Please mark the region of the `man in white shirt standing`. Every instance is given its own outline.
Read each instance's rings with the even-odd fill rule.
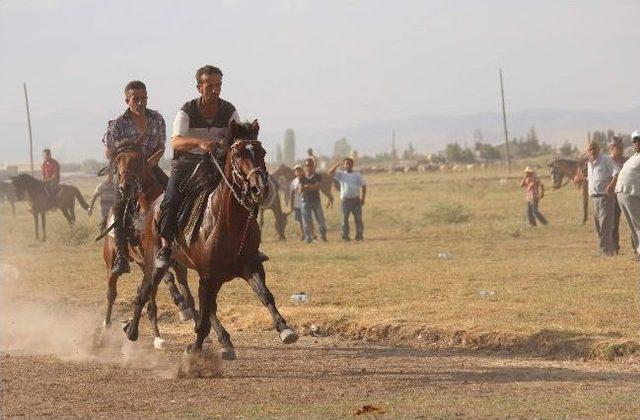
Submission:
[[[598,142],[593,142],[588,145],[587,153],[589,157],[588,164],[588,192],[592,199],[595,225],[598,236],[599,244],[599,255],[612,256],[615,252],[615,246],[613,242],[613,228],[614,222],[615,202],[613,194],[607,192],[607,187],[612,180],[615,170],[615,166],[611,157],[601,152]]]
[[[158,268],[165,269],[171,265],[171,244],[175,237],[178,226],[177,216],[178,208],[183,198],[179,188],[183,181],[189,177],[199,162],[206,160],[210,156],[205,156],[217,149],[218,142],[225,138],[231,120],[239,121],[239,116],[234,105],[220,98],[223,74],[220,68],[206,65],[196,71],[196,87],[201,96],[184,104],[178,113],[174,121],[172,143],[174,151],[169,182],[160,209],[160,233],[162,241],[162,246],[156,258],[155,264]]]
[[[342,216],[342,240],[349,241],[350,239],[349,215],[353,213],[356,231],[355,236],[355,241],[363,241],[363,236],[364,226],[362,218],[362,206],[364,206],[367,189],[365,181],[360,173],[353,171],[354,160],[346,157],[343,161],[336,164],[331,168],[329,172],[340,185],[341,210]],[[336,172],[337,167],[344,165],[345,170]]]
[[[632,141],[636,152],[626,161],[618,174],[615,189],[618,202],[631,230],[632,241],[636,257],[640,254],[640,153],[640,131],[637,130],[632,133]]]

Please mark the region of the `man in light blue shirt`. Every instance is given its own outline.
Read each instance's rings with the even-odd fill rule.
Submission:
[[[353,171],[353,159],[346,157],[343,161],[336,164],[331,168],[329,172],[340,185],[340,191],[342,218],[342,238],[345,242],[350,240],[349,233],[349,215],[353,213],[356,231],[355,236],[355,241],[362,241],[364,228],[362,217],[362,206],[364,206],[367,189],[365,181],[361,174]],[[337,167],[344,165],[345,170],[336,173]]]
[[[605,256],[612,256],[616,252],[613,238],[613,229],[614,223],[615,201],[613,193],[607,191],[607,187],[611,182],[616,171],[614,162],[610,156],[601,152],[598,142],[593,142],[588,145],[587,153],[589,157],[588,164],[588,192],[592,199],[595,225],[599,241],[599,254]]]

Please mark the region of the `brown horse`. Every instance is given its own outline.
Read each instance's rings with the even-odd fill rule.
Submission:
[[[275,229],[278,236],[278,240],[282,241],[286,240],[285,231],[287,223],[287,219],[290,212],[285,213],[282,208],[282,204],[280,198],[280,186],[271,176],[269,179],[269,193],[266,199],[260,206],[260,220],[259,225],[262,230],[264,222],[264,214],[265,210],[271,210],[273,213],[275,221]]]
[[[558,189],[565,185],[572,180],[573,180],[577,188],[581,189],[583,201],[583,217],[582,224],[585,225],[588,217],[588,184],[586,180],[587,166],[587,158],[576,159],[562,158],[555,158],[549,165],[549,171],[553,181],[553,188]]]
[[[289,202],[289,187],[292,181],[295,177],[295,171],[282,163],[276,170],[271,173],[271,177],[277,179],[280,183],[281,187],[285,193],[286,201]],[[332,208],[333,206],[334,198],[332,192],[332,187],[336,184],[333,178],[330,174],[322,172],[318,172],[321,178],[320,185],[320,191],[328,198],[327,208]]]
[[[4,182],[0,182],[0,201],[7,201],[12,209],[12,214],[15,218],[15,203],[17,200],[15,189],[11,183],[2,181]]]
[[[29,209],[32,213],[34,218],[35,232],[36,239],[39,239],[39,231],[38,214],[40,217],[43,234],[42,240],[46,242],[46,212],[51,210],[60,209],[66,219],[71,226],[75,224],[75,198],[84,210],[88,210],[89,207],[80,192],[75,186],[62,184],[59,185],[59,192],[57,197],[53,198],[46,192],[43,182],[27,174],[20,174],[11,178],[18,200],[26,199],[29,203]]]
[[[201,225],[191,244],[174,245],[174,257],[199,273],[199,314],[195,330],[197,334],[196,341],[187,348],[188,352],[200,351],[204,340],[210,332],[212,322],[222,348],[221,353],[223,359],[235,359],[235,350],[228,333],[217,318],[217,296],[223,284],[239,276],[246,280],[270,312],[276,329],[285,344],[294,343],[298,337],[277,310],[273,296],[265,284],[264,260],[258,250],[260,242],[260,230],[255,217],[258,207],[268,194],[268,180],[264,160],[265,152],[257,138],[259,128],[257,120],[252,123],[237,124],[232,120],[226,137],[219,146],[226,149],[226,156],[222,167],[212,155],[211,165],[222,175],[222,181],[208,198]],[[156,269],[150,282],[145,280],[138,290],[133,318],[125,328],[128,338],[134,342],[138,337],[138,326],[143,305],[153,294],[163,272]],[[148,226],[157,224],[159,212],[157,207],[153,220],[148,220]],[[157,237],[157,247],[161,246]]]
[[[146,216],[152,214],[154,203],[164,191],[153,174],[152,170],[162,155],[163,150],[157,152],[145,162],[141,148],[137,142],[128,141],[120,144],[115,151],[114,156],[115,165],[118,176],[118,188],[125,203],[125,226],[128,233],[129,251],[130,258],[137,263],[143,273],[143,278],[150,278],[153,270],[155,252],[153,235],[150,226],[136,223],[136,219],[140,218],[144,220]],[[169,272],[165,273],[164,280],[167,285],[175,303],[180,310],[180,317],[183,321],[191,318],[193,314],[193,299],[187,285],[187,275],[185,266],[175,264],[174,269],[182,290],[186,295],[186,302],[176,287],[173,275]],[[114,238],[106,234],[103,249],[103,258],[105,263],[107,275],[107,307],[104,323],[105,329],[111,326],[112,307],[117,295],[117,283],[119,276],[111,274],[112,268],[116,254],[116,248]],[[157,309],[155,290],[147,305],[147,312],[154,334],[154,347],[160,349],[164,347],[164,341],[160,336],[157,320]]]

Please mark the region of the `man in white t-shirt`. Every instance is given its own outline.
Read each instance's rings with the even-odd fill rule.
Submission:
[[[587,153],[589,157],[588,164],[588,192],[592,199],[595,225],[598,236],[599,244],[599,254],[603,256],[612,256],[615,252],[615,246],[613,242],[613,230],[615,206],[615,202],[613,194],[607,192],[607,187],[613,179],[615,168],[614,162],[610,156],[601,152],[598,142],[593,142],[588,145]]]
[[[634,155],[627,159],[617,176],[615,187],[618,202],[631,230],[632,242],[636,255],[640,255],[640,154],[640,131],[637,130],[632,133],[632,139],[635,150]]]
[[[197,88],[201,96],[185,103],[179,111],[174,121],[172,143],[174,151],[169,182],[160,209],[160,231],[162,246],[156,258],[155,264],[158,268],[165,269],[171,265],[171,244],[175,237],[178,226],[177,216],[178,208],[183,198],[179,188],[183,181],[189,177],[199,162],[203,161],[203,156],[216,150],[220,140],[224,139],[231,120],[239,121],[238,113],[232,104],[220,98],[223,74],[219,68],[207,65],[197,70],[196,74]]]
[[[356,231],[355,236],[355,241],[362,241],[364,228],[362,217],[362,206],[364,206],[367,189],[365,181],[360,173],[353,171],[353,159],[346,157],[343,161],[336,164],[331,168],[329,172],[340,185],[341,210],[342,216],[342,240],[346,241],[350,241],[349,232],[349,215],[353,213]],[[345,170],[336,172],[337,167],[344,165]]]

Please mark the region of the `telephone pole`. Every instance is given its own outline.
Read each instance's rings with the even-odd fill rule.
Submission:
[[[26,83],[23,83],[24,92],[26,108],[28,128],[29,140],[30,167],[31,175],[34,176],[33,150],[32,131],[30,116],[29,104],[27,90]]]
[[[505,143],[507,156],[508,166],[508,171],[511,175],[511,161],[509,141],[508,134],[506,114],[504,93],[503,82],[502,70],[499,68],[500,85],[502,102],[503,122],[504,131],[505,137]]]

